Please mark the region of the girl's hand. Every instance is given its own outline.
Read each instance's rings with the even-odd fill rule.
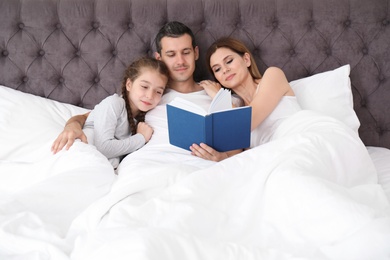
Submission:
[[[221,88],[221,85],[219,83],[209,80],[205,80],[200,82],[199,83],[199,84],[206,92],[211,98],[214,98],[215,96]]]
[[[145,139],[145,142],[148,142],[150,140],[154,130],[153,129],[153,128],[146,123],[144,122],[139,122],[137,126],[137,133],[139,133],[143,135]]]
[[[203,143],[199,144],[201,145],[193,144],[190,148],[192,156],[193,155],[204,159],[213,161],[218,162],[223,160],[224,159],[228,158],[228,154],[224,152],[222,153],[217,151],[211,147]]]

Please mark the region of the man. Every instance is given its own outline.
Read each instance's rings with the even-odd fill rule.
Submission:
[[[157,107],[146,114],[145,121],[154,128],[154,133],[151,142],[161,145],[169,145],[169,142],[167,130],[165,105],[178,96],[202,106],[207,110],[211,102],[211,99],[202,86],[209,84],[218,84],[210,81],[203,81],[199,84],[195,82],[193,75],[195,70],[195,62],[199,57],[199,50],[192,31],[185,25],[175,20],[164,25],[159,31],[156,37],[156,49],[155,58],[163,61],[168,67],[170,74],[170,78],[168,84],[168,90]],[[82,142],[87,143],[87,139],[82,129],[88,115],[88,114],[74,116],[68,120],[63,131],[54,142],[52,146],[52,150],[54,154],[66,147],[66,151],[70,148],[76,139],[80,139]],[[196,145],[203,158],[210,160],[218,161],[241,151],[242,150],[232,151],[225,153],[217,153],[214,149],[207,147],[200,147]],[[163,149],[170,149],[170,147],[166,147]]]

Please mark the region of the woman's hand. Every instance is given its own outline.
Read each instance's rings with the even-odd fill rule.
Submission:
[[[82,142],[87,143],[87,138],[82,129],[79,122],[75,121],[71,122],[69,122],[64,128],[64,129],[59,135],[54,142],[51,148],[51,151],[55,154],[60,151],[66,146],[66,150],[68,150],[73,144],[76,139],[80,139]]]
[[[199,83],[199,84],[206,92],[211,98],[214,98],[215,96],[221,88],[221,85],[219,83],[209,80],[205,80],[200,82]]]
[[[201,145],[194,144],[190,146],[191,154],[193,155],[204,159],[213,161],[218,162],[223,160],[224,159],[228,158],[228,154],[224,152],[219,152],[214,149],[211,147],[203,143],[199,144]]]

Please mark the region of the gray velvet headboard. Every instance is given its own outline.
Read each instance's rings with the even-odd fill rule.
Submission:
[[[210,77],[205,66],[204,53],[209,45],[217,38],[230,35],[243,40],[252,51],[262,73],[268,66],[278,66],[284,70],[289,80],[301,78],[347,64],[351,64],[351,79],[355,110],[361,122],[359,133],[365,144],[390,148],[390,0],[0,0],[0,84],[26,92],[56,100],[90,108],[108,95],[118,91],[124,68],[136,57],[153,54],[155,34],[164,23],[175,19],[186,24],[194,31],[201,53],[195,76],[197,80]]]

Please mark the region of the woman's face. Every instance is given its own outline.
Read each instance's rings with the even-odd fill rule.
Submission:
[[[248,68],[250,65],[250,57],[248,53],[245,53],[243,57],[228,48],[223,47],[218,49],[210,56],[210,66],[212,70],[215,77],[224,87],[232,89],[241,84],[245,81],[250,74]]]

